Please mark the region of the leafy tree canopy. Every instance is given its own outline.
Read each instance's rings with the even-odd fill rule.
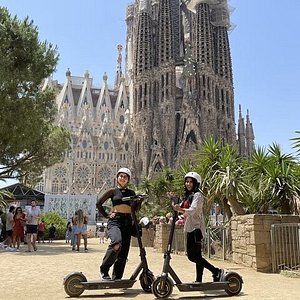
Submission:
[[[68,149],[70,138],[68,131],[55,125],[56,110],[55,97],[55,91],[51,89],[42,89],[43,81],[54,72],[58,59],[57,48],[49,43],[39,41],[37,27],[27,18],[22,21],[10,15],[7,9],[0,7],[0,107],[0,179],[19,178],[29,175],[40,175],[45,167],[49,167],[60,160],[64,152]]]

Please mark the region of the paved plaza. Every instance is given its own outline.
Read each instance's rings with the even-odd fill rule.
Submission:
[[[21,299],[57,300],[70,298],[65,293],[63,286],[63,279],[66,274],[76,271],[82,271],[89,281],[98,279],[99,263],[105,253],[107,244],[99,244],[98,239],[94,238],[88,240],[89,252],[72,252],[70,246],[61,241],[56,241],[52,244],[38,244],[37,252],[27,253],[24,245],[20,252],[10,252],[0,249],[0,299],[10,300]],[[300,279],[287,277],[279,274],[271,274],[259,273],[250,268],[221,261],[210,261],[220,267],[236,271],[243,277],[244,283],[241,293],[237,296],[231,297],[231,299],[251,300],[262,299],[266,300],[273,299],[300,299]],[[130,290],[96,290],[84,291],[80,298],[85,299],[127,299],[146,300],[155,299],[155,295],[143,293],[138,280]],[[183,282],[194,281],[194,265],[188,261],[184,255],[173,255],[171,262],[172,266]],[[224,291],[208,292],[179,292],[175,286],[169,299],[230,299]],[[160,275],[162,267],[163,254],[157,252],[151,248],[146,248],[149,266],[155,275]],[[129,278],[139,261],[138,248],[133,247],[131,249],[124,278]],[[205,280],[210,280],[210,273],[205,270]]]

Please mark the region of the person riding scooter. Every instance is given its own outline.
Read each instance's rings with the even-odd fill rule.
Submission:
[[[184,231],[187,235],[186,242],[186,246],[188,259],[196,264],[196,282],[202,283],[203,272],[205,268],[211,271],[214,282],[220,281],[222,276],[223,270],[214,266],[202,257],[201,244],[205,231],[204,217],[203,212],[203,205],[204,199],[202,194],[199,189],[201,182],[201,178],[199,174],[195,172],[188,172],[184,178],[184,193],[182,201],[180,204],[173,204],[173,208],[184,215],[185,222],[184,223]],[[175,197],[174,193],[168,193],[169,197]]]

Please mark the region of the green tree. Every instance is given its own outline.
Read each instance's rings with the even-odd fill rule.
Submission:
[[[169,200],[166,195],[168,191],[172,190],[172,183],[174,179],[173,173],[169,168],[164,169],[162,173],[151,179],[147,178],[144,179],[139,187],[139,190],[144,192],[144,193],[148,194],[148,199],[143,203],[141,211],[139,213],[140,216],[146,216],[151,217],[161,215],[165,216],[168,212],[172,211],[171,204]]]
[[[296,137],[291,139],[293,142],[294,140],[293,144],[293,148],[296,149],[296,150],[299,156],[300,152],[300,131],[296,131],[295,133],[299,136]]]
[[[49,227],[51,226],[52,222],[56,228],[56,239],[63,239],[65,238],[66,226],[67,222],[66,221],[59,213],[55,212],[49,212],[42,215],[42,220],[45,221],[46,225],[46,237],[48,237],[48,233]]]
[[[299,193],[299,168],[293,155],[282,153],[279,144],[273,143],[268,149],[258,148],[251,157],[247,170],[248,182],[254,192],[252,194],[255,212],[261,212],[265,213],[270,209],[276,209],[281,213],[286,214],[290,214],[294,212],[296,204],[296,198]]]
[[[43,81],[54,72],[58,59],[57,48],[46,42],[39,42],[37,27],[27,18],[22,21],[10,15],[7,9],[0,7],[0,101],[1,105],[0,116],[0,179],[19,178],[30,175],[38,175],[42,173],[43,169],[52,165],[60,160],[63,154],[68,148],[70,140],[70,135],[66,130],[55,125],[56,109],[54,90],[42,89]]]
[[[199,156],[198,167],[198,171],[203,178],[202,189],[208,200],[207,207],[211,207],[209,205],[212,201],[219,202],[224,208],[225,213],[229,220],[233,213],[240,215],[245,214],[245,211],[241,202],[242,196],[246,192],[247,187],[243,179],[244,175],[243,163],[242,159],[238,156],[237,152],[234,146],[227,144],[223,145],[220,141],[215,141],[212,137],[203,142]]]

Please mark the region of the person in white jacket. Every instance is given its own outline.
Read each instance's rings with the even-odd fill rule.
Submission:
[[[201,183],[201,178],[199,174],[195,172],[188,172],[184,178],[184,195],[181,203],[173,205],[174,209],[183,214],[185,219],[184,226],[184,231],[187,235],[186,242],[186,246],[188,259],[196,264],[196,282],[202,282],[204,268],[208,269],[212,273],[213,281],[220,281],[223,271],[223,270],[216,267],[209,263],[206,259],[202,257],[201,244],[205,230],[203,207],[204,198],[202,193],[200,192],[199,187]]]

